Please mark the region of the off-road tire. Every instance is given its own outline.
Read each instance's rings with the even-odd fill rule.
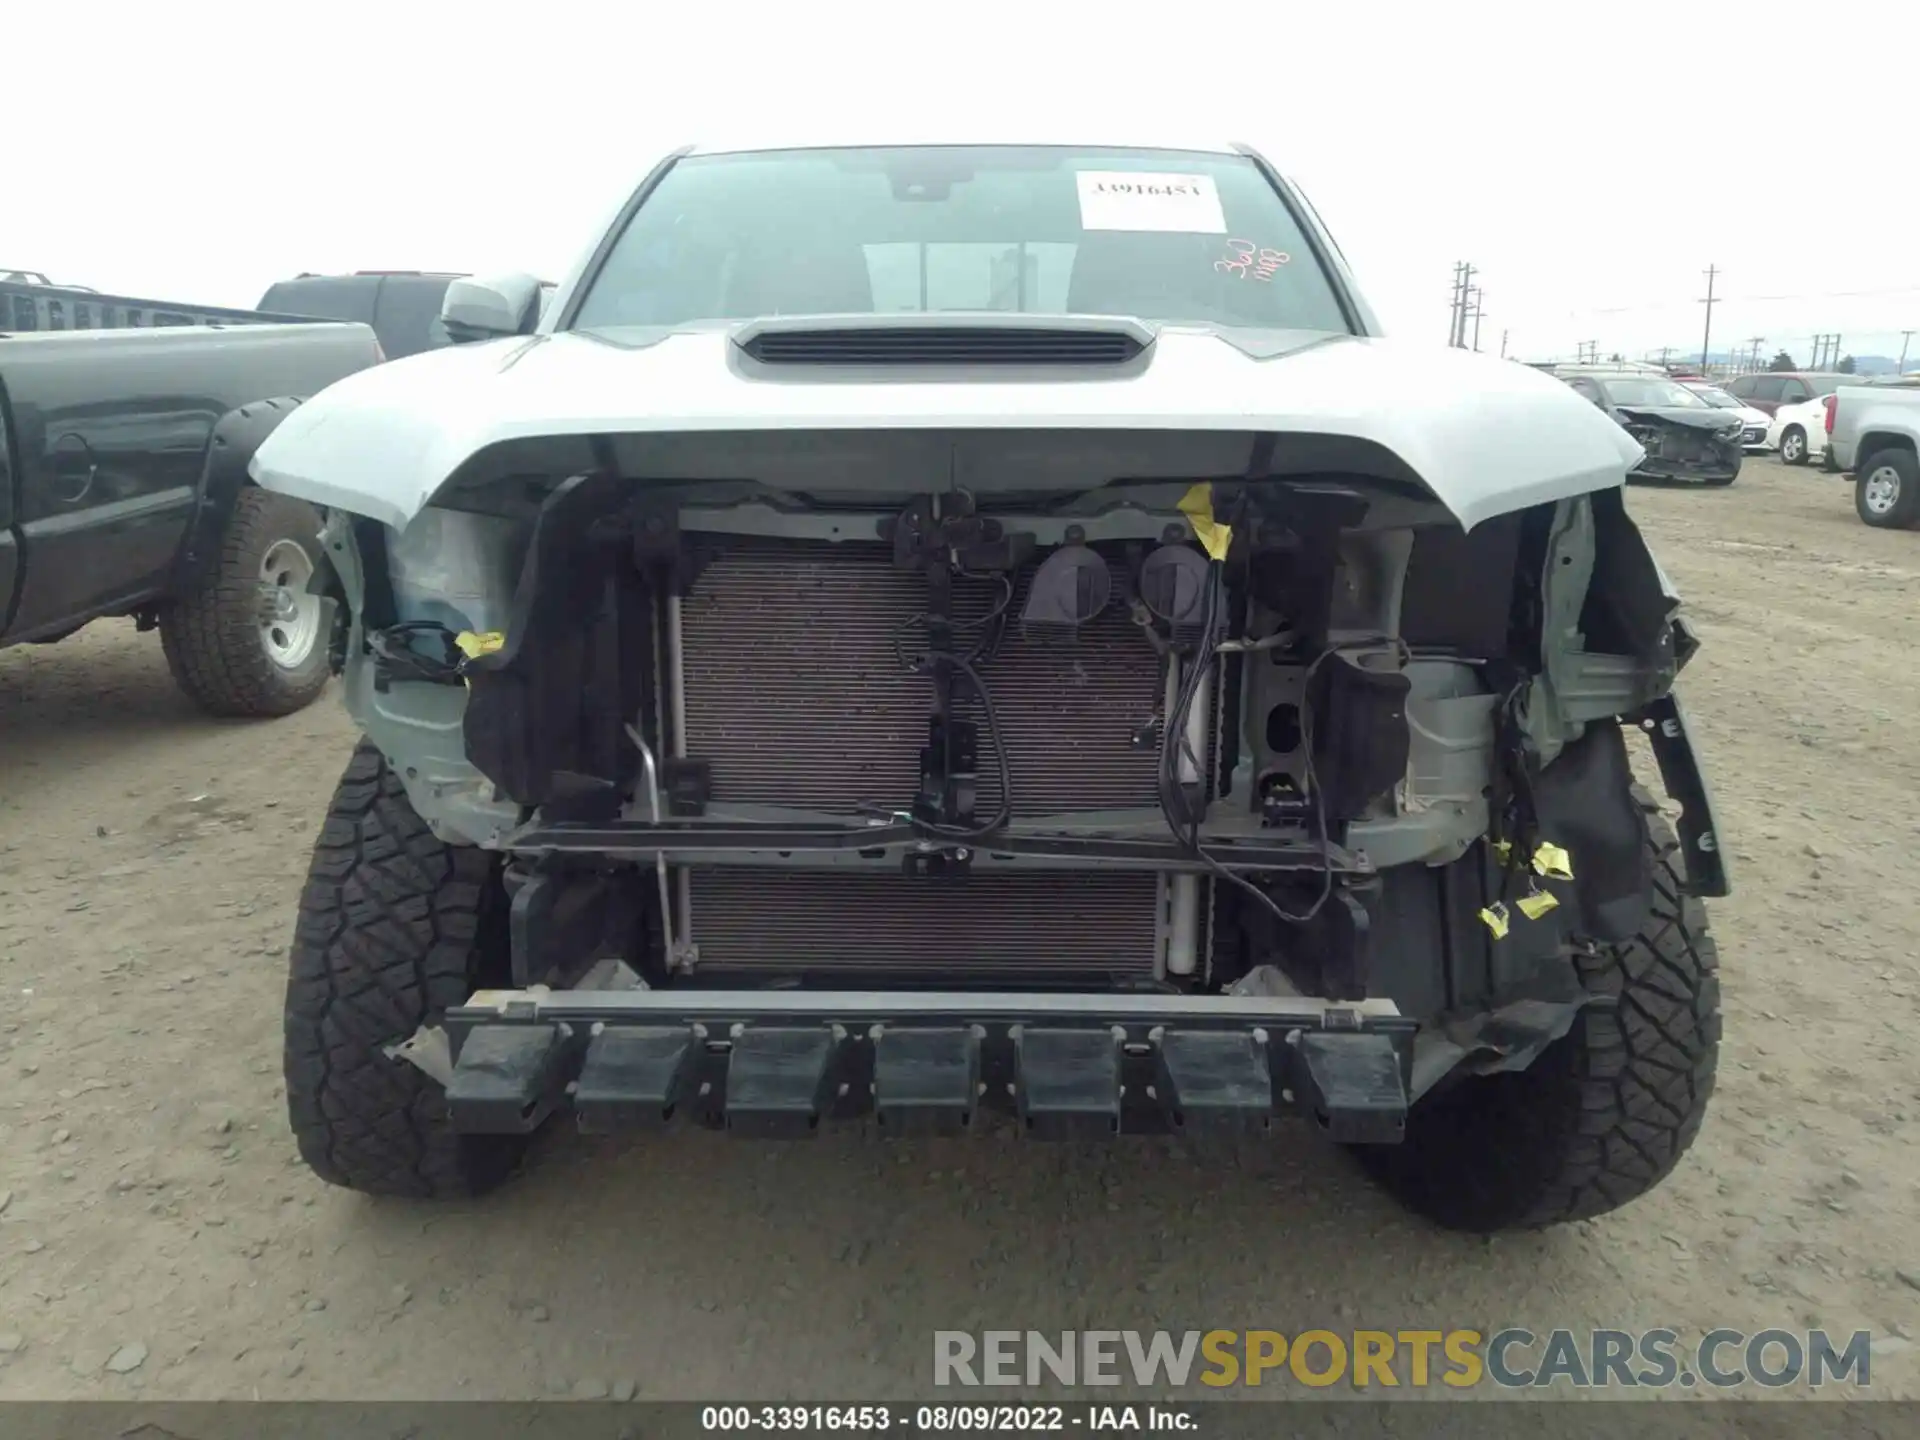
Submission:
[[[273,718],[302,710],[321,694],[331,674],[325,634],[296,669],[275,662],[263,642],[260,622],[262,563],[276,544],[294,541],[318,561],[321,520],[307,503],[249,486],[239,492],[218,552],[193,585],[160,612],[160,633],[168,665],[177,684],[201,709],[221,718]]]
[[[1679,844],[1649,796],[1635,787],[1647,817],[1654,862],[1653,909],[1643,933],[1625,944],[1580,943],[1576,962],[1587,990],[1603,998],[1582,1010],[1571,1031],[1522,1071],[1471,1077],[1424,1097],[1412,1110],[1403,1144],[1355,1149],[1365,1167],[1412,1210],[1445,1227],[1477,1233],[1539,1228],[1596,1216],[1635,1200],[1662,1182],[1695,1140],[1714,1087],[1721,1026],[1717,954],[1701,901],[1687,892]]]
[[[1920,523],[1920,459],[1910,450],[1889,449],[1877,452],[1858,463],[1855,474],[1856,513],[1865,524],[1878,528],[1911,528]],[[1897,489],[1889,508],[1877,511],[1870,508],[1867,499],[1869,483],[1878,472],[1890,466],[1897,477]]]
[[[1809,462],[1810,450],[1807,434],[1801,426],[1791,425],[1782,433],[1780,456],[1783,463],[1790,466],[1804,466]]]
[[[302,1158],[323,1180],[370,1194],[441,1199],[470,1197],[494,1188],[515,1169],[525,1147],[520,1137],[456,1136],[449,1127],[443,1087],[412,1064],[385,1053],[480,988],[503,983],[508,974],[506,897],[494,855],[477,849],[448,845],[430,833],[380,752],[362,742],[339,783],[314,853],[299,907],[286,999],[284,1069],[290,1120]]]

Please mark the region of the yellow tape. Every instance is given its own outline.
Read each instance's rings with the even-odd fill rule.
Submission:
[[[1506,938],[1510,929],[1510,915],[1504,902],[1497,901],[1477,912],[1496,940]]]
[[[1517,906],[1529,920],[1538,920],[1557,906],[1559,902],[1551,893],[1535,891],[1521,897],[1516,901]]]
[[[1193,485],[1179,503],[1178,509],[1189,518],[1196,536],[1211,559],[1223,560],[1228,552],[1231,536],[1231,527],[1216,522],[1213,511],[1211,482]]]
[[[1573,879],[1569,853],[1558,845],[1543,841],[1537,847],[1532,858],[1532,865],[1535,871],[1545,877],[1568,882]]]
[[[469,659],[496,652],[505,646],[506,636],[499,632],[462,632],[455,637],[455,644]]]

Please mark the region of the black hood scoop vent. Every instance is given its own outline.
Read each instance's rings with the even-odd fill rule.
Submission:
[[[916,315],[807,318],[753,321],[735,335],[735,344],[751,359],[765,365],[879,368],[1005,366],[1009,367],[1120,366],[1138,359],[1152,342],[1152,334],[1136,321],[1068,318],[996,315],[979,319]]]

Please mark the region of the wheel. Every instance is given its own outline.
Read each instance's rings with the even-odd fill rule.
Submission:
[[[1785,464],[1792,466],[1804,466],[1808,460],[1808,450],[1807,437],[1803,428],[1797,425],[1793,425],[1786,428],[1782,435],[1780,447],[1780,457]]]
[[[1477,1233],[1536,1228],[1601,1215],[1644,1194],[1663,1181],[1696,1138],[1714,1085],[1721,1026],[1717,957],[1702,903],[1687,893],[1677,841],[1649,797],[1636,790],[1648,815],[1648,841],[1655,859],[1653,908],[1645,932],[1626,944],[1576,943],[1582,982],[1602,1000],[1583,1009],[1570,1031],[1522,1071],[1470,1077],[1431,1093],[1413,1107],[1402,1144],[1356,1148],[1362,1163],[1409,1208],[1447,1228]]]
[[[282,716],[300,710],[317,698],[329,680],[325,603],[306,589],[316,570],[321,523],[316,510],[303,502],[247,486],[240,491],[216,560],[199,583],[162,611],[160,627],[165,654],[176,683],[203,709],[217,716],[259,718]]]
[[[1858,466],[1855,481],[1857,514],[1864,523],[1877,528],[1908,528],[1920,520],[1920,463],[1914,452],[1905,450],[1883,450],[1870,456]]]
[[[302,1158],[323,1180],[369,1194],[437,1198],[470,1197],[492,1189],[511,1174],[525,1150],[521,1136],[456,1136],[449,1127],[443,1088],[412,1064],[385,1053],[480,988],[506,984],[509,977],[507,899],[493,854],[446,844],[431,834],[380,752],[362,742],[339,783],[314,853],[298,912],[286,998],[284,1068],[289,1117]]]

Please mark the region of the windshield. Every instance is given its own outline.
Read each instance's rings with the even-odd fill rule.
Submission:
[[[1735,409],[1742,408],[1743,403],[1735,397],[1720,389],[1709,387],[1686,386],[1684,387],[1704,400],[1710,407],[1722,409]]]
[[[1675,407],[1709,408],[1704,400],[1687,388],[1669,380],[1646,378],[1610,378],[1605,383],[1613,404],[1630,407]]]
[[[1035,146],[753,152],[694,157],[675,163],[634,214],[576,309],[573,327],[670,326],[775,315],[976,312],[1125,315],[1149,320],[1345,332],[1350,329],[1331,283],[1309,249],[1299,223],[1253,161],[1244,156]]]

